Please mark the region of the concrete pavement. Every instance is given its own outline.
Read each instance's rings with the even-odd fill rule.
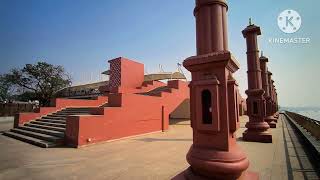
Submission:
[[[134,180],[150,179],[155,180],[170,179],[188,167],[185,156],[192,142],[192,132],[189,121],[175,121],[170,127],[170,131],[163,133],[156,133],[110,142],[102,143],[78,149],[70,148],[41,148],[1,135],[0,136],[0,179],[98,179],[123,180],[127,179]],[[281,116],[276,129],[272,129],[273,139],[273,143],[268,144],[264,143],[244,142],[239,138],[238,142],[247,154],[250,161],[250,170],[258,172],[261,179],[307,179],[318,178],[313,167],[305,153],[303,148],[291,127],[285,119]],[[244,116],[241,119],[241,127],[237,132],[237,136],[241,137],[248,117]]]
[[[0,133],[4,131],[6,131],[12,128],[13,126],[14,121],[14,117],[12,116],[8,116],[10,117],[0,117]]]

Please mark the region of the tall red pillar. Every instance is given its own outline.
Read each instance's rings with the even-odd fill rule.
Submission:
[[[277,90],[275,87],[275,110],[276,114],[275,112],[277,119],[279,116],[279,108],[277,94]]]
[[[273,82],[274,82],[271,78],[270,81],[270,91],[271,95],[272,107],[272,113],[275,118],[275,111],[274,108],[275,110],[274,99],[274,87]]]
[[[264,95],[264,97],[266,101],[266,113],[264,119],[264,121],[268,123],[271,128],[276,128],[276,122],[275,124],[276,119],[273,117],[272,110],[272,103],[269,89],[268,72],[267,66],[268,58],[264,56],[261,54],[260,58],[260,62],[262,81],[262,86],[265,92]]]
[[[190,71],[192,76],[192,80],[190,84],[190,90],[191,126],[193,130],[193,143],[187,155],[187,160],[191,167],[183,173],[185,179],[236,179],[240,177],[246,179],[258,179],[257,174],[245,172],[250,164],[245,154],[239,147],[236,142],[235,132],[239,127],[239,112],[237,83],[233,77],[233,73],[238,70],[239,64],[228,50],[227,11],[228,7],[225,0],[196,0],[196,6],[194,10],[194,15],[196,19],[196,31],[197,55],[186,59],[183,63],[184,67]]]
[[[275,99],[276,103],[276,111],[278,114],[279,109],[278,98],[277,91],[275,91],[275,97],[276,101]]]
[[[257,36],[262,34],[261,33],[260,27],[259,27],[250,23],[250,25],[245,28],[242,32],[247,44],[247,63],[248,69],[247,73],[248,77],[248,88],[245,93],[248,95],[247,102],[247,113],[249,117],[249,122],[246,123],[247,130],[243,133],[243,139],[246,141],[263,142],[268,143],[272,143],[272,136],[268,130],[271,127],[264,120],[266,105],[264,97],[264,90],[262,87],[261,69],[260,68],[259,54]]]
[[[277,105],[278,107],[277,102],[277,98],[276,89],[274,84],[274,80],[271,79],[272,89],[272,94],[273,110],[273,115],[277,120],[279,116],[279,115],[277,111],[278,111],[277,108],[278,110]]]
[[[269,102],[268,101],[266,102],[269,103],[269,105],[268,107],[268,103],[267,105],[267,108],[270,108],[266,110],[268,111],[269,110],[271,115],[274,119],[275,122],[277,122],[277,118],[275,118],[274,106],[274,102],[273,87],[272,81],[273,81],[271,77],[272,75],[273,74],[269,71],[268,70],[268,75],[269,89],[270,97]]]

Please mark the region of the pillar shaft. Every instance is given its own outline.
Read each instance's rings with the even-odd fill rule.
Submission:
[[[196,6],[194,10],[194,15],[196,19],[196,33],[197,51],[197,55],[207,54],[208,53],[220,51],[224,51],[228,50],[227,17],[226,13],[228,8],[225,0],[196,0]]]
[[[271,88],[271,98],[273,106],[273,112],[271,113],[275,113],[275,109],[274,111],[275,107],[275,91],[274,87],[275,89],[274,84],[274,82],[271,78],[271,86],[270,84]]]
[[[261,33],[260,27],[251,24],[245,28],[242,32],[245,39],[246,37],[247,49],[247,63],[248,69],[247,73],[248,77],[248,88],[246,92],[248,96],[247,101],[247,113],[249,117],[249,121],[246,125],[247,129],[243,134],[243,139],[247,141],[265,142],[272,143],[272,136],[267,130],[271,127],[264,121],[266,109],[266,102],[264,96],[265,91],[262,86],[261,70],[260,66],[258,45],[257,36],[262,34]]]
[[[276,95],[277,96],[275,87],[274,82],[275,81],[271,79],[271,76],[270,78],[271,95],[272,105],[272,113],[273,115],[277,120],[278,116],[278,112],[277,114],[278,108],[277,99]]]
[[[264,95],[265,99],[266,98],[270,96],[269,86],[268,75],[268,70],[267,66],[268,58],[267,58],[263,56],[261,56],[260,59],[261,74],[262,82],[262,86],[265,92]]]
[[[257,40],[257,36],[261,34],[260,27],[254,26],[252,26],[250,30],[251,31],[243,31],[244,35],[246,39],[247,47],[247,64],[248,72],[247,70],[248,78],[248,89],[262,89],[260,62],[259,61],[259,53]]]
[[[259,57],[259,53],[257,40],[257,36],[262,34],[261,33],[260,27],[254,25],[250,25],[247,27],[242,31],[244,38],[246,38],[247,48],[247,64],[248,72],[247,70],[248,82],[248,88],[246,92],[248,96],[247,101],[250,101],[247,103],[248,107],[248,114],[250,118],[251,121],[262,122],[263,122],[263,117],[265,113],[265,101],[263,97],[264,93],[264,91],[262,88],[262,82],[260,64]]]
[[[272,87],[271,78],[272,74],[269,70],[268,72],[268,82],[269,86],[268,87],[269,91],[269,95],[272,101]]]
[[[264,95],[264,97],[266,101],[266,111],[264,119],[264,121],[268,123],[271,128],[276,128],[276,120],[273,116],[272,111],[272,103],[270,95],[269,80],[268,76],[269,72],[268,71],[267,62],[269,61],[267,57],[263,56],[262,56],[258,59],[260,59],[261,75],[262,79],[262,86],[265,92]]]
[[[276,100],[276,111],[280,110],[279,109],[278,99],[277,92],[275,93],[276,95],[275,94]]]
[[[246,156],[236,143],[235,131],[239,128],[240,124],[239,119],[238,86],[232,74],[239,69],[239,65],[232,55],[228,50],[227,21],[227,5],[225,0],[196,0],[196,5],[194,12],[196,20],[197,56],[192,56],[183,61],[183,66],[191,72],[192,80],[190,83],[190,96],[191,126],[193,130],[193,143],[187,155],[187,160],[191,167],[184,173],[187,179],[236,179],[247,174],[245,170],[249,167],[249,162]],[[256,179],[255,176],[249,179]]]

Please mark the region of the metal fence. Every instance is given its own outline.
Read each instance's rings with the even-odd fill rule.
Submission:
[[[33,109],[37,107],[36,106],[34,103],[23,103],[19,102],[17,103],[0,103],[0,117],[7,116],[13,116],[18,113],[23,112],[33,112]]]

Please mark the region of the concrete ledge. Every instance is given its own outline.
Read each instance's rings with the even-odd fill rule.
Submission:
[[[9,122],[14,121],[14,116],[6,116],[4,117],[0,117],[0,123],[3,122]]]
[[[313,157],[317,159],[318,162],[320,162],[320,141],[319,141],[314,137],[305,129],[297,123],[296,124],[295,120],[290,117],[290,116],[283,112],[282,114],[285,116],[297,131],[298,133],[302,138],[307,146],[307,147],[310,151]]]

